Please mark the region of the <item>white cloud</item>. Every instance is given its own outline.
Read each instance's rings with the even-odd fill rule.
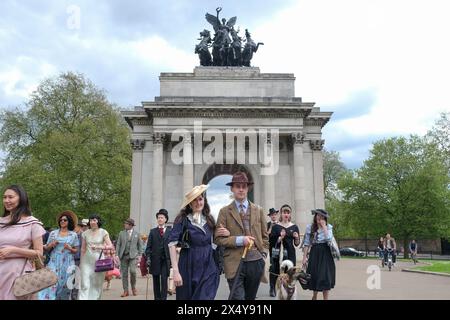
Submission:
[[[368,154],[362,143],[340,149],[332,148],[340,143],[331,136],[337,132],[352,141],[369,141],[371,137],[380,137],[413,133],[423,134],[430,128],[440,112],[450,110],[449,84],[450,78],[450,44],[448,40],[450,3],[446,0],[299,0],[293,6],[273,12],[273,16],[262,21],[263,14],[257,10],[249,14],[245,2],[227,9],[226,18],[237,14],[242,36],[247,26],[258,23],[259,27],[249,29],[256,42],[260,41],[265,43],[255,55],[252,64],[260,67],[262,72],[294,73],[296,77],[296,95],[308,102],[315,102],[324,111],[337,111],[343,117],[332,119],[329,125],[333,130],[325,130],[324,137],[327,141],[327,148],[345,152],[345,158],[360,159]],[[106,89],[111,100],[123,106],[137,104],[158,94],[158,76],[160,72],[190,72],[199,62],[193,50],[200,29],[208,26],[201,13],[192,23],[190,17],[209,10],[202,4],[190,5],[182,10],[171,10],[171,18],[190,22],[176,28],[161,15],[150,20],[144,15],[139,15],[139,19],[130,20],[122,4],[79,2],[81,10],[81,30],[69,30],[66,25],[68,16],[66,12],[67,4],[48,2],[24,5],[11,1],[0,4],[8,14],[0,28],[0,39],[4,48],[0,65],[0,103],[4,106],[23,102],[44,78],[69,70],[82,72],[100,87]],[[348,106],[361,91],[371,98],[371,105],[353,114]],[[167,11],[169,4],[156,1],[138,10]],[[183,20],[185,11],[190,11],[189,19]],[[190,43],[185,47],[180,47],[180,43]]]
[[[369,113],[357,117],[340,121],[336,127],[350,135],[361,136],[384,134],[388,135],[414,133],[423,134],[429,129],[442,111],[450,110],[450,94],[448,87],[450,80],[450,44],[447,40],[450,27],[448,16],[450,5],[449,1],[363,0],[316,0],[312,1],[300,1],[294,6],[279,13],[272,19],[252,32],[255,41],[264,41],[265,45],[256,54],[253,64],[261,67],[262,72],[291,72],[296,74],[297,96],[302,96],[305,101],[313,101],[325,111],[339,111],[331,109],[324,110],[323,105],[332,106],[348,101],[352,94],[369,89],[375,92],[375,102]]]

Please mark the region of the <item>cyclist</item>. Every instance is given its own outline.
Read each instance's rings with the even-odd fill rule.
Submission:
[[[382,237],[381,236],[377,246],[378,254],[381,261],[382,267],[384,267],[384,238]]]
[[[411,257],[415,265],[417,262],[417,244],[414,238],[410,243],[409,246],[409,250]]]
[[[394,265],[396,262],[396,243],[394,237],[393,239],[389,233],[387,233],[384,240],[383,245],[384,243],[384,260],[385,264],[387,263],[388,253],[389,252],[392,256],[392,261]]]

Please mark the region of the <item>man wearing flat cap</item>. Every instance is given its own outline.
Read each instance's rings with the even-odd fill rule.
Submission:
[[[120,267],[123,289],[124,291],[121,297],[129,296],[128,284],[128,273],[130,273],[131,286],[133,295],[137,296],[136,283],[136,258],[143,253],[143,245],[138,232],[134,230],[135,223],[133,219],[129,218],[124,221],[124,229],[119,234],[116,246],[116,251],[120,260]]]
[[[234,201],[220,210],[217,222],[217,226],[226,228],[231,235],[225,236],[219,234],[216,227],[215,238],[215,243],[224,247],[224,272],[230,288],[230,299],[235,300],[254,300],[255,298],[261,281],[267,282],[264,272],[265,266],[265,260],[269,246],[266,219],[266,215],[262,208],[250,202],[247,198],[247,194],[253,183],[247,179],[247,175],[243,172],[238,172],[233,175],[231,182],[227,184],[231,189],[234,196]],[[241,268],[239,274],[237,274],[244,248],[245,247],[250,248],[242,262]]]

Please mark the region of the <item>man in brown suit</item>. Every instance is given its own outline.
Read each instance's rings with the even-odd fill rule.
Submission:
[[[233,175],[232,181],[228,183],[234,196],[234,201],[220,210],[217,222],[217,226],[215,236],[215,243],[224,247],[224,271],[231,291],[235,277],[238,277],[235,289],[231,298],[233,300],[255,300],[261,279],[265,279],[264,275],[265,263],[269,246],[267,228],[265,214],[262,208],[248,201],[247,196],[249,189],[253,183],[249,181],[245,173],[239,171]],[[253,242],[252,248],[248,251],[243,263],[240,274],[235,274],[240,262],[244,247],[248,247],[251,242]],[[220,228],[225,228],[229,231],[230,235],[225,237],[219,235]]]

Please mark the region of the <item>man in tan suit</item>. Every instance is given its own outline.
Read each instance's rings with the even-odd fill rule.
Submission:
[[[234,196],[234,201],[230,204],[222,208],[219,213],[215,235],[215,244],[225,247],[224,254],[224,271],[231,291],[235,277],[238,277],[235,289],[231,297],[232,300],[254,300],[256,296],[261,280],[264,279],[265,259],[267,255],[269,244],[265,214],[262,208],[248,201],[247,196],[249,189],[253,183],[249,181],[245,173],[238,172],[233,175],[232,181],[228,183]],[[240,262],[244,247],[248,247],[251,242],[253,242],[252,248],[248,251],[243,263],[240,274],[235,274]],[[225,228],[229,231],[230,235],[225,237],[220,235],[221,228]]]

